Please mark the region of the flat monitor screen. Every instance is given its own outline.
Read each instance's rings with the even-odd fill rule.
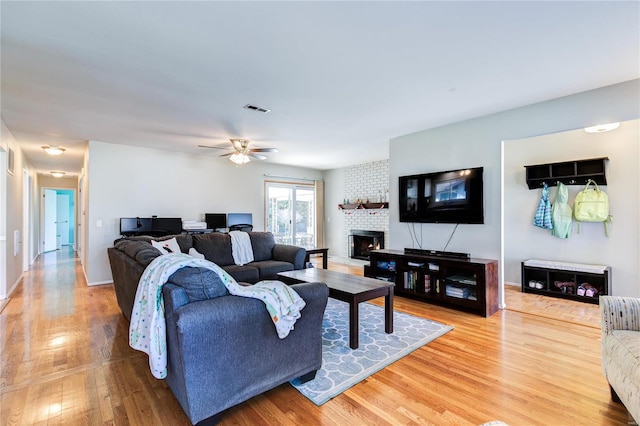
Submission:
[[[230,227],[234,225],[252,225],[252,213],[229,213],[227,217],[227,226]]]
[[[208,229],[220,229],[227,228],[227,215],[224,213],[205,213],[205,219]]]
[[[178,234],[182,233],[182,218],[152,218],[152,230],[157,233],[166,233],[166,235]]]
[[[136,234],[147,232],[152,230],[152,218],[145,218],[135,217],[133,218],[120,218],[120,231],[121,235]]]

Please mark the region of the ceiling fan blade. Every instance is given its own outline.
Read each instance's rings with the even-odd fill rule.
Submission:
[[[262,155],[256,154],[252,152],[250,153],[247,154],[247,155],[253,158],[260,159],[258,160],[263,160],[267,159],[267,157]]]
[[[224,154],[219,155],[220,157],[224,157],[233,155],[236,152],[234,151],[232,152],[231,152]]]
[[[199,145],[197,146],[201,148],[219,149],[223,149],[228,150],[232,148],[227,147],[217,146]]]
[[[251,151],[254,152],[279,152],[277,148],[252,148]]]

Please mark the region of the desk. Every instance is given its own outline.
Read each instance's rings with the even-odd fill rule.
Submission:
[[[313,248],[307,248],[306,250],[305,265],[310,261],[310,255],[313,254],[320,254],[322,257],[322,267],[323,269],[327,269],[328,265],[328,248],[323,248],[315,247]]]

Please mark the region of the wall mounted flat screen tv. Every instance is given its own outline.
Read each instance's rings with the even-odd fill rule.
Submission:
[[[478,224],[484,224],[483,193],[483,167],[464,169],[399,177],[399,204],[400,222],[443,223]]]

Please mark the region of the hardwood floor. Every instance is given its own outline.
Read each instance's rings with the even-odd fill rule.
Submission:
[[[318,408],[287,383],[226,411],[220,424],[283,425],[350,425],[389,424],[476,425],[493,420],[501,420],[511,425],[627,425],[627,414],[622,405],[612,402],[600,365],[600,335],[597,306],[520,293],[518,288],[507,288],[507,303],[515,309],[502,310],[488,318],[422,303],[401,297],[395,297],[395,309],[452,325],[454,330],[396,362]],[[128,324],[117,306],[112,285],[87,287],[79,262],[71,252],[58,251],[40,256],[0,315],[0,425],[189,425],[188,420],[164,381],[154,379],[149,372],[147,356],[127,346]],[[330,262],[330,269],[362,274],[361,268]]]

